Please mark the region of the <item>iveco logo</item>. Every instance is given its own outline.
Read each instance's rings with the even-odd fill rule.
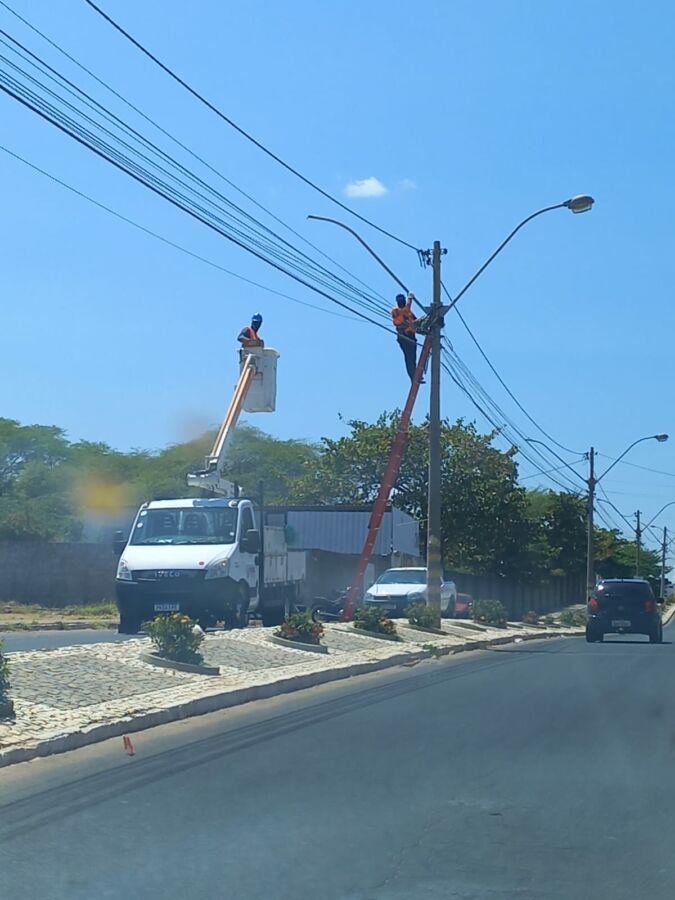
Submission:
[[[177,578],[181,576],[181,572],[178,570],[157,570],[157,578]]]

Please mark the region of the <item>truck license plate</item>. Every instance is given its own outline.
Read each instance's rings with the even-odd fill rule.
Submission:
[[[154,612],[172,612],[179,611],[180,606],[179,603],[155,603],[154,606]]]

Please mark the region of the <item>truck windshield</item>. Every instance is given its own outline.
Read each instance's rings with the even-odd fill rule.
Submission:
[[[228,507],[200,509],[188,508],[147,509],[141,511],[129,542],[134,545],[179,544],[227,544],[235,542],[237,521],[237,509]]]
[[[422,569],[417,570],[393,569],[385,572],[378,580],[377,584],[426,584],[426,571]]]

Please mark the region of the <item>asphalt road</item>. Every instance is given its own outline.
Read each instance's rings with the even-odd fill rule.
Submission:
[[[65,646],[77,645],[133,639],[133,636],[119,635],[116,631],[105,629],[83,629],[81,630],[63,630],[0,632],[0,639],[6,652],[12,652],[43,649],[52,649]]]
[[[640,638],[588,645],[579,638],[522,644],[364,677],[137,734],[135,758],[123,756],[120,741],[0,771],[0,896],[5,900],[39,897],[43,900],[155,900],[316,900],[589,900],[670,900],[675,894],[675,700],[672,690],[675,646],[646,644]]]

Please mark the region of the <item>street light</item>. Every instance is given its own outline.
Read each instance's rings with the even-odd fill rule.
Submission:
[[[594,203],[594,199],[588,195],[578,195],[564,202],[563,205],[574,213],[577,214],[590,211]]]
[[[629,445],[609,466],[600,476],[595,477],[595,450],[591,446],[589,454],[589,476],[587,480],[588,489],[587,510],[587,562],[586,585],[587,601],[595,586],[594,559],[594,524],[593,520],[594,514],[595,490],[596,486],[627,454],[635,445],[648,440],[655,440],[660,443],[668,441],[668,435],[663,433],[641,437]],[[639,572],[639,557],[640,525],[638,518],[637,543],[637,563],[636,567]]]
[[[516,226],[454,297],[448,305],[444,306],[441,300],[441,257],[446,252],[436,240],[431,251],[420,251],[420,256],[432,267],[433,279],[432,304],[426,310],[428,314],[431,359],[430,384],[427,529],[427,604],[440,612],[440,596],[442,576],[441,543],[441,461],[440,406],[441,336],[444,315],[452,308],[520,230],[533,219],[549,211],[564,208],[570,209],[574,214],[589,211],[594,203],[592,196],[578,195],[563,202],[539,209],[525,218]],[[343,223],[331,218],[310,215],[308,218],[331,222],[350,232],[380,264],[400,287],[405,288],[402,282],[384,262],[355,231]]]

